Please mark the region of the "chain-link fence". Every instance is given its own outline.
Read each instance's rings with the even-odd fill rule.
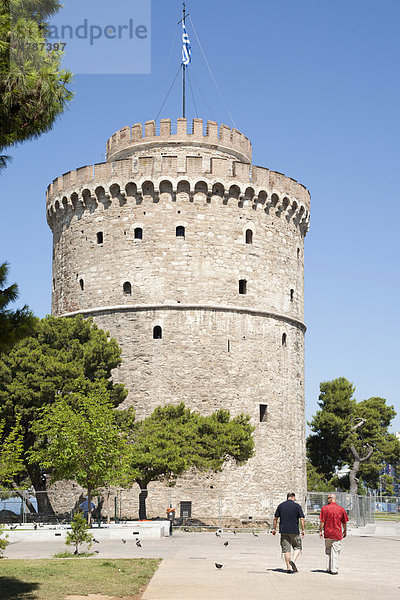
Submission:
[[[286,499],[286,493],[272,493],[267,491],[249,490],[230,490],[226,492],[220,490],[176,487],[165,488],[155,486],[141,491],[137,488],[101,490],[93,496],[93,522],[122,522],[127,520],[172,518],[174,525],[190,528],[206,528],[269,529],[272,525],[274,513],[277,505]],[[45,492],[36,492],[32,490],[16,490],[0,492],[0,523],[69,523],[75,512],[81,509],[86,499],[86,492],[74,484],[57,484]],[[396,519],[400,517],[400,498],[391,498],[372,496],[356,496],[336,491],[338,504],[344,507],[348,514],[351,524],[360,527],[369,523],[374,523],[376,518]],[[321,508],[327,501],[327,493],[309,492],[306,497],[297,499],[304,509],[309,528],[317,527]]]
[[[370,523],[374,523],[375,514],[374,509],[373,497],[367,496],[354,495],[343,492],[335,492],[336,496],[336,500],[338,504],[344,507],[349,517],[350,522],[356,526],[361,527]],[[307,492],[307,517],[310,521],[318,522],[320,512],[323,505],[327,503],[328,492]]]
[[[376,495],[371,498],[376,521],[385,520],[396,521],[400,521],[400,497],[391,497]]]

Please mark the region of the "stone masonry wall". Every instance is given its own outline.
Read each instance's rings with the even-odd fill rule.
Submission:
[[[148,415],[158,404],[183,401],[192,408],[207,414],[218,408],[229,408],[234,416],[241,412],[250,414],[255,430],[256,456],[241,468],[228,464],[220,475],[191,475],[181,480],[177,486],[229,490],[256,497],[262,489],[280,494],[292,489],[302,496],[305,491],[304,372],[303,240],[309,224],[309,195],[305,187],[284,175],[237,160],[240,153],[246,161],[251,157],[251,144],[238,132],[222,129],[214,148],[209,139],[216,131],[212,124],[204,137],[197,122],[193,126],[194,137],[184,132],[184,123],[178,123],[178,142],[165,121],[157,138],[153,122],[147,123],[144,137],[136,125],[127,135],[119,133],[108,142],[109,162],[69,172],[53,181],[47,192],[47,217],[53,232],[53,314],[65,316],[80,313],[91,317],[122,344],[123,362],[114,377],[130,388],[126,404],[135,406],[138,418]],[[234,496],[227,510],[239,515],[246,509]],[[162,329],[162,339],[152,339],[156,326]],[[267,405],[265,417],[260,423],[260,405]],[[245,293],[239,293],[239,281],[246,281]],[[177,236],[177,228],[184,228],[184,235]]]

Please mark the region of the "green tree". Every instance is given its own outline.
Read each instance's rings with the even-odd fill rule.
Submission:
[[[332,488],[329,481],[327,481],[323,475],[319,473],[308,459],[306,463],[307,475],[307,491],[312,492],[325,492],[331,490]]]
[[[156,408],[148,418],[135,422],[131,411],[117,411],[121,426],[127,431],[131,445],[131,453],[132,477],[140,487],[139,504],[139,519],[146,519],[146,499],[148,494],[147,487],[151,481],[166,481],[169,485],[174,484],[176,478],[193,467],[203,471],[207,470],[220,471],[226,459],[231,458],[238,464],[246,462],[254,453],[253,428],[250,424],[250,417],[241,414],[231,420],[229,411],[219,410],[209,416],[202,416],[198,413],[187,408],[182,403],[176,406],[168,405]]]
[[[5,550],[9,543],[8,538],[8,534],[4,533],[4,525],[0,525],[0,558],[3,558],[3,555]]]
[[[8,271],[9,267],[7,263],[0,264],[0,353],[7,351],[19,340],[31,333],[33,331],[36,320],[26,304],[22,309],[12,310],[7,308],[10,303],[15,301],[18,297],[18,287],[15,283],[8,287],[6,287]]]
[[[353,396],[355,387],[343,377],[334,380],[321,383],[320,388],[319,405],[320,409],[309,424],[312,432],[307,440],[307,451],[309,459],[317,472],[328,480],[333,477],[336,467],[340,468],[348,464],[350,468],[349,481],[351,493],[357,493],[359,478],[369,487],[376,488],[383,462],[397,464],[400,459],[400,442],[387,430],[396,414],[392,406],[387,406],[384,398],[372,398],[357,402]]]
[[[97,489],[112,484],[118,484],[122,482],[128,469],[128,445],[126,439],[121,433],[117,424],[116,414],[110,401],[110,395],[103,382],[98,384],[87,392],[72,392],[61,397],[52,404],[39,409],[40,418],[32,424],[32,430],[37,440],[37,448],[33,448],[29,453],[29,460],[40,465],[45,470],[51,472],[52,482],[68,479],[74,480],[87,490],[88,507],[91,506],[93,492]],[[92,522],[90,509],[88,515],[88,523]]]
[[[72,318],[62,318],[48,317],[38,322],[35,333],[15,345],[9,353],[0,357],[0,417],[6,421],[6,433],[13,428],[19,415],[23,434],[24,456],[24,465],[31,482],[37,492],[38,508],[40,513],[52,514],[52,509],[46,494],[46,482],[39,464],[28,462],[26,454],[36,443],[36,436],[32,427],[39,415],[39,409],[53,403],[60,398],[78,390],[86,394],[96,386],[96,382],[103,381],[110,395],[112,405],[117,406],[126,396],[127,392],[122,384],[114,384],[111,378],[111,371],[121,363],[121,353],[118,344],[88,319],[79,316]]]
[[[46,35],[47,29],[45,21],[59,10],[62,5],[56,0],[0,0],[0,168],[4,167],[9,157],[3,154],[4,149],[17,143],[37,137],[51,128],[57,116],[62,113],[67,103],[74,95],[66,88],[72,77],[70,72],[61,69],[62,52],[53,50],[49,52],[46,43]]]
[[[66,544],[75,546],[74,554],[77,555],[79,554],[79,545],[86,543],[89,550],[90,549],[93,541],[93,536],[89,530],[89,526],[86,522],[82,514],[78,512],[75,514],[71,523],[71,531],[68,531],[66,537]]]
[[[4,420],[0,420],[0,487],[4,486],[12,482],[14,477],[24,469],[24,466],[22,458],[23,454],[23,447],[22,430],[20,426],[20,420],[18,417],[16,424],[6,436],[5,431],[5,424]]]

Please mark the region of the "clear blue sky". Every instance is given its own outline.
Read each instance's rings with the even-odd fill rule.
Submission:
[[[304,183],[312,193],[311,228],[306,238],[306,403],[308,420],[316,410],[320,381],[344,376],[355,384],[357,400],[382,395],[400,412],[399,389],[399,241],[399,119],[400,3],[396,0],[252,0],[192,0],[187,6],[215,76],[238,128],[252,140],[254,162],[284,173]],[[180,51],[178,38],[168,63],[182,4],[175,0],[153,0],[151,26],[151,75],[77,75],[74,80],[75,99],[48,135],[10,150],[14,160],[1,177],[1,223],[0,258],[11,263],[11,282],[17,281],[21,291],[20,304],[27,303],[39,317],[49,313],[51,290],[51,233],[45,221],[45,188],[55,177],[71,169],[104,160],[106,138],[123,126],[155,117],[179,65]],[[210,79],[189,22],[188,29],[194,51],[191,72],[203,90],[212,114],[194,86],[200,116],[231,124],[230,119]],[[176,118],[180,111],[180,89],[176,85],[160,116]],[[97,1],[98,11],[90,17],[105,20],[117,5],[123,4],[128,16],[130,3]],[[188,117],[197,116],[189,98]],[[400,430],[400,414],[391,429]],[[85,2],[75,16],[83,16]]]

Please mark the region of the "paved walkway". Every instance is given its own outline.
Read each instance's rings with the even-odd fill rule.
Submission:
[[[213,533],[191,533],[177,532],[170,538],[142,541],[142,548],[137,548],[132,537],[125,544],[119,540],[106,540],[94,545],[98,558],[162,557],[163,561],[144,594],[143,600],[280,600],[287,597],[297,600],[320,600],[324,596],[336,596],[342,600],[384,600],[400,598],[400,572],[398,564],[398,556],[400,549],[400,536],[395,537],[374,535],[349,536],[344,540],[339,562],[340,572],[338,576],[332,576],[325,573],[325,559],[323,543],[316,534],[306,535],[303,553],[298,562],[299,573],[290,575],[285,572],[280,553],[278,536],[263,533],[256,537],[249,533],[243,534],[223,533],[220,539]],[[11,558],[34,558],[51,557],[56,552],[66,548],[58,539],[45,542],[25,542],[10,544],[5,554]],[[222,569],[216,570],[215,561],[224,564]]]

